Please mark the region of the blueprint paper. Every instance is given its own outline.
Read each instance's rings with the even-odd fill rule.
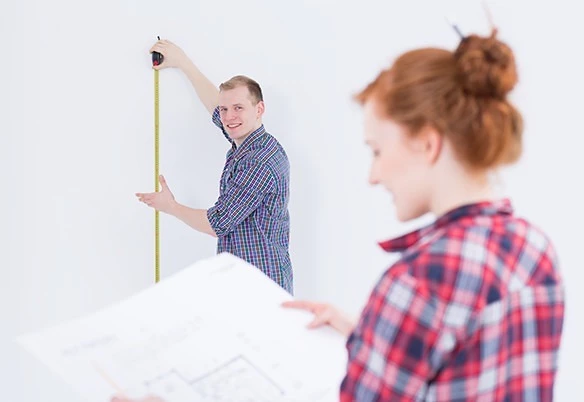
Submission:
[[[155,393],[169,402],[217,401],[244,402],[301,402],[338,400],[338,389],[346,368],[345,338],[330,328],[314,330],[305,328],[312,318],[310,313],[281,307],[282,302],[293,298],[255,267],[230,254],[224,253],[199,262],[131,297],[91,315],[34,333],[21,336],[17,341],[73,387],[90,402],[106,402],[117,392],[133,398]]]

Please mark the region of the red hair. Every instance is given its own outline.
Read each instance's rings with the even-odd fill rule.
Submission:
[[[381,72],[369,85],[355,97],[361,105],[369,100],[374,100],[381,116],[392,119],[407,128],[412,136],[424,127],[431,126],[448,139],[463,162],[474,168],[488,168],[515,162],[521,156],[523,123],[521,115],[506,98],[517,82],[517,74],[513,53],[509,46],[496,39],[496,29],[491,36],[485,38],[474,35],[464,38],[454,52],[435,48],[425,48],[409,51],[398,57],[390,68]]]

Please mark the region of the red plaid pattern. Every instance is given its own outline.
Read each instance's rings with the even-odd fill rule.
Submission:
[[[384,273],[372,292],[356,328],[347,341],[349,357],[348,370],[341,386],[341,401],[422,401],[547,402],[553,400],[553,388],[564,318],[564,291],[555,250],[545,234],[525,220],[514,216],[510,201],[506,199],[496,202],[485,202],[461,206],[447,213],[429,226],[381,244],[387,252],[403,252],[399,261]]]

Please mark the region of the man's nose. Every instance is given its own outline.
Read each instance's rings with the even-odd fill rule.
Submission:
[[[236,113],[233,111],[228,110],[227,112],[226,110],[226,119],[230,121],[231,120],[232,120],[236,117]]]

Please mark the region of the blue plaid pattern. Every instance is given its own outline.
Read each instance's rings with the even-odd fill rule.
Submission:
[[[226,161],[221,177],[219,198],[207,212],[208,220],[218,237],[217,252],[228,252],[243,259],[258,268],[288,292],[293,295],[293,275],[291,261],[289,254],[289,232],[290,222],[288,209],[289,195],[289,161],[283,148],[274,137],[267,132],[263,125],[249,135],[238,148],[225,130],[220,118],[219,107],[214,110],[212,118],[215,125],[220,128],[231,146],[226,155]]]

